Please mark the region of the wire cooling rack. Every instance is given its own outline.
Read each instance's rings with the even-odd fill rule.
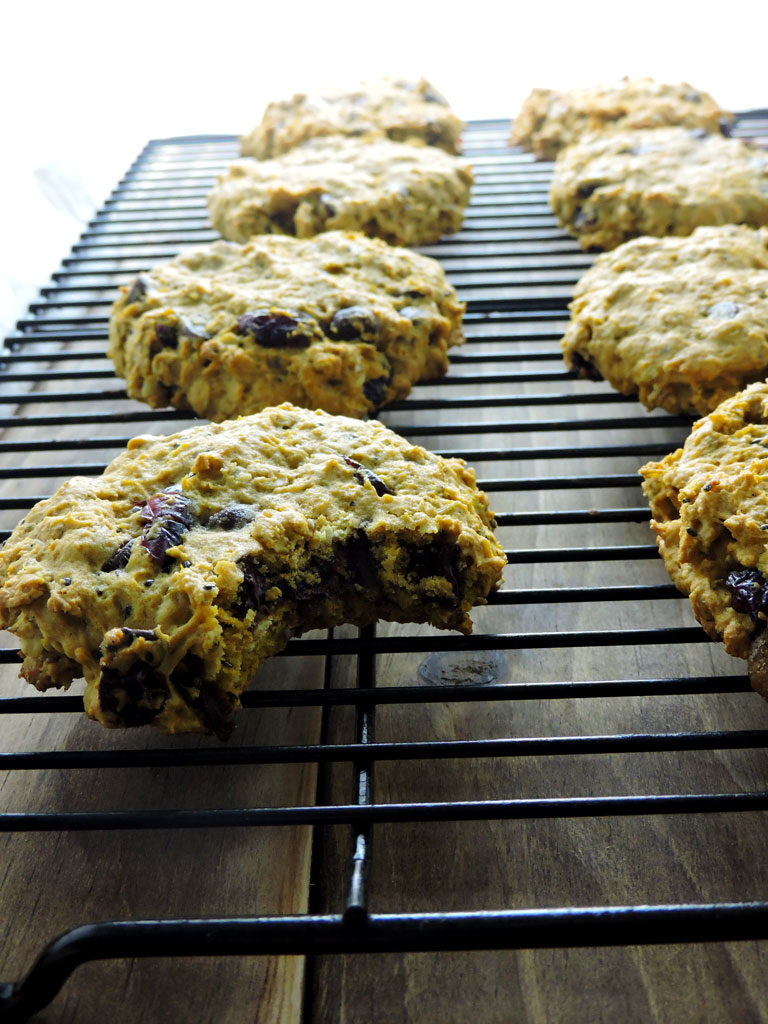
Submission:
[[[32,695],[20,688],[0,700],[0,727],[27,720],[36,742],[0,755],[5,780],[54,771],[64,781],[78,770],[184,770],[261,765],[317,766],[314,800],[282,806],[149,807],[67,806],[65,789],[54,809],[36,810],[35,790],[0,816],[4,833],[168,833],[170,845],[183,830],[314,827],[307,912],[255,916],[237,908],[225,916],[135,917],[112,905],[59,937],[47,933],[45,900],[33,897],[17,911],[38,922],[39,958],[0,987],[0,1019],[22,1020],[52,1000],[75,968],[89,960],[295,954],[308,956],[303,1016],[313,1020],[319,987],[334,975],[324,954],[396,953],[721,942],[766,938],[765,873],[748,876],[749,840],[736,856],[721,822],[753,822],[768,806],[765,760],[768,718],[737,663],[710,644],[662,570],[650,532],[636,469],[680,444],[690,420],[647,411],[603,385],[577,380],[565,370],[558,347],[574,282],[593,260],[556,226],[545,199],[552,166],[506,147],[507,124],[474,121],[464,136],[477,181],[462,231],[422,251],[439,259],[466,305],[467,344],[453,355],[450,373],[381,413],[386,424],[444,456],[461,456],[477,467],[480,485],[490,494],[510,565],[504,588],[475,616],[476,631],[470,638],[387,624],[292,640],[284,657],[320,660],[322,687],[295,685],[289,690],[260,681],[244,698],[243,722],[272,708],[319,709],[322,719],[316,744],[280,742],[185,745],[153,735],[144,749],[111,734],[51,747],[37,724],[79,721],[83,701],[76,695]],[[191,424],[186,413],[150,410],[127,399],[104,354],[108,310],[120,282],[187,245],[213,240],[204,200],[216,174],[238,151],[233,137],[204,136],[153,140],[143,150],[7,342],[0,373],[0,511],[3,541],[25,510],[73,473],[95,475],[135,432],[168,432]],[[677,885],[672,866],[645,864],[642,849],[651,833],[686,866],[685,836],[713,853],[713,875]],[[590,850],[617,851],[600,865],[617,885],[565,884],[557,849],[580,850],[579,828]],[[496,850],[502,834],[508,861],[523,873],[505,885],[479,875],[459,884],[448,862]],[[740,114],[734,132],[751,136],[768,134],[768,111]],[[11,637],[0,653],[10,693],[19,660]],[[541,858],[530,844],[536,822],[555,830]],[[451,837],[434,872],[423,861],[448,826]],[[535,902],[537,858],[548,881],[540,902]],[[620,885],[629,861],[637,866],[630,884]],[[583,903],[590,891],[606,899]]]

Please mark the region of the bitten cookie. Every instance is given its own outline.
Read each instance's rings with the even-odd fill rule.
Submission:
[[[710,95],[685,83],[675,84],[658,83],[649,78],[625,79],[614,85],[603,85],[560,92],[548,89],[536,88],[529,94],[513,124],[510,143],[532,151],[539,160],[552,160],[564,148],[576,142],[585,134],[630,129],[649,129],[675,125],[717,133],[726,130],[733,116],[721,109]]]
[[[241,153],[261,159],[277,156],[312,138],[331,135],[383,135],[395,141],[419,140],[429,145],[439,147],[449,153],[458,153],[463,123],[451,110],[445,98],[423,78],[416,83],[386,78],[376,82],[362,83],[358,89],[316,95],[298,94],[288,100],[269,103],[261,122],[252,132],[241,139]]]
[[[737,140],[675,127],[641,131],[592,134],[564,150],[556,160],[550,192],[550,204],[560,224],[579,239],[582,248],[610,249],[636,235],[689,235],[697,226],[737,223],[758,227],[768,224],[768,154]]]
[[[394,142],[384,139],[368,141],[339,137],[311,141],[275,159],[261,161],[245,159],[234,162],[219,178],[207,201],[213,227],[226,239],[243,242],[255,234],[278,233],[305,238],[334,229],[358,230],[397,245],[417,245],[435,242],[443,235],[460,230],[473,179],[469,165],[433,147]]]
[[[605,378],[621,393],[637,396],[647,408],[661,407],[669,411],[704,414],[748,384],[768,377],[768,230],[730,225],[697,228],[690,237],[658,239],[645,236],[625,243],[609,253],[601,254],[577,284],[570,307],[571,321],[561,344],[568,367],[591,379]]]
[[[464,309],[436,260],[356,233],[328,232],[308,242],[283,236],[261,236],[242,246],[222,241],[190,250],[138,277],[132,286],[124,287],[111,312],[109,352],[118,374],[126,378],[128,395],[157,407],[170,404],[216,421],[256,411],[283,401],[342,414],[364,417],[384,404],[408,394],[414,382],[444,375],[448,366],[447,348],[463,341],[461,320]]]
[[[728,653],[748,660],[752,686],[768,699],[768,557],[768,382],[760,382],[727,400],[708,416],[696,422],[683,447],[660,461],[642,467],[643,488],[651,504],[652,522],[661,555],[675,585],[690,597],[695,615],[710,637],[722,640]]]
[[[66,686],[81,674],[86,680],[85,703],[87,714],[109,728],[153,724],[165,732],[212,732],[226,739],[241,694],[264,659],[283,649],[290,636],[343,623],[370,624],[381,618],[471,632],[470,610],[498,586],[505,561],[485,495],[476,488],[474,473],[459,459],[443,459],[409,443],[376,421],[364,422],[285,405],[220,425],[206,425],[167,437],[137,436],[98,478],[76,477],[34,507],[13,532],[0,554],[0,625],[19,635],[24,660],[21,674],[40,690]]]

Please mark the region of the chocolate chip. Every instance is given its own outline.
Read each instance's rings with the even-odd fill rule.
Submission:
[[[431,87],[429,87],[421,91],[421,96],[425,102],[436,103],[445,105],[446,101],[436,90]]]
[[[743,306],[728,300],[724,300],[713,305],[707,311],[706,316],[711,318],[725,320],[734,318],[742,312]]]
[[[369,482],[380,497],[386,494],[393,495],[396,493],[370,470],[364,467],[355,460],[345,456],[344,462],[355,469],[353,476],[359,483],[364,485],[365,479]]]
[[[576,351],[572,351],[569,355],[571,369],[581,377],[594,381],[599,381],[603,379],[602,375],[591,360]]]
[[[232,706],[225,696],[204,678],[204,662],[195,654],[187,653],[174,669],[169,680],[187,703],[200,714],[207,731],[224,741],[230,739],[235,724],[232,715]]]
[[[732,128],[731,123],[728,119],[724,118],[719,118],[719,125],[720,131],[722,136],[729,138],[732,134]]]
[[[235,332],[241,335],[250,334],[258,345],[265,347],[307,347],[311,341],[311,337],[307,330],[307,325],[312,324],[312,319],[303,313],[275,313],[265,309],[244,314],[238,319]]]
[[[749,614],[754,621],[758,621],[759,613],[768,611],[768,587],[764,576],[758,569],[739,569],[731,572],[726,578],[724,583],[731,595],[731,606],[737,611]]]
[[[155,330],[155,335],[158,343],[161,347],[175,349],[178,345],[178,324],[175,322],[166,321],[157,323]]]
[[[251,506],[233,503],[216,512],[208,519],[206,526],[210,529],[230,530],[237,529],[252,521],[255,517],[255,512]]]
[[[384,403],[388,386],[391,378],[386,376],[365,380],[362,387],[363,394],[376,409]]]
[[[196,326],[187,317],[181,317],[179,321],[179,329],[182,334],[194,341],[203,341],[208,340],[211,336],[204,328]]]
[[[126,304],[134,303],[142,299],[147,295],[149,288],[149,279],[141,273],[133,282],[127,297]]]
[[[703,98],[701,94],[697,91],[691,90],[684,95],[684,100],[692,103],[697,104],[701,102]]]
[[[378,333],[378,320],[370,310],[361,306],[350,306],[338,310],[334,315],[329,324],[329,333],[332,338],[348,341],[361,338],[365,335],[374,336]]]
[[[324,212],[329,219],[337,214],[337,208],[333,201],[333,197],[326,193],[320,195],[320,201],[323,207]]]
[[[121,673],[109,667],[105,667],[102,671],[98,686],[99,703],[106,712],[113,714],[125,727],[138,727],[149,723],[161,713],[169,696],[166,678],[142,660],[136,660],[125,673]]]
[[[120,637],[109,644],[108,647],[111,650],[117,650],[129,646],[137,638],[142,638],[153,642],[159,640],[155,630],[138,629],[124,626],[120,628]]]
[[[598,223],[598,218],[587,214],[582,210],[580,208],[576,213],[573,219],[573,226],[578,230],[585,230],[595,227]]]
[[[594,191],[605,183],[601,181],[595,181],[593,182],[585,182],[578,187],[577,192],[577,197],[582,200],[586,199],[593,194]]]
[[[404,317],[414,322],[418,322],[426,319],[429,315],[427,311],[420,307],[409,305],[398,310],[399,315]]]
[[[129,540],[116,550],[104,563],[100,569],[104,572],[111,572],[126,566],[129,560],[133,544],[133,540]]]

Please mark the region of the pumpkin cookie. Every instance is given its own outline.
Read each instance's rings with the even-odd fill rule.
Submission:
[[[264,659],[282,649],[290,636],[343,623],[370,624],[381,618],[471,632],[470,610],[498,586],[505,561],[485,495],[476,488],[474,473],[459,459],[444,459],[406,441],[376,421],[365,422],[285,405],[219,425],[205,425],[167,437],[137,436],[98,478],[75,477],[31,510],[0,551],[0,625],[19,635],[24,661],[21,674],[40,690],[66,686],[81,674],[86,679],[86,713],[109,728],[152,724],[166,732],[212,732],[226,739],[241,694]]]
[[[637,396],[647,408],[661,407],[669,411],[703,415],[748,384],[768,377],[768,230],[730,225],[697,228],[690,237],[642,238],[628,241],[609,253],[601,254],[577,284],[570,307],[571,321],[561,344],[567,366],[592,379],[606,378],[621,393]]]
[[[319,95],[297,94],[290,99],[269,104],[259,125],[241,140],[241,153],[261,159],[277,156],[312,138],[333,135],[361,136],[382,135],[396,141],[418,140],[428,145],[439,147],[449,153],[457,153],[463,124],[451,110],[445,98],[423,78],[416,83],[386,78],[376,82],[364,83],[352,91],[340,91]]]
[[[396,245],[417,245],[433,243],[443,235],[459,231],[473,178],[468,164],[433,147],[377,139],[369,141],[351,138],[338,137],[316,139],[271,160],[243,159],[235,162],[222,174],[207,200],[212,224],[224,238],[244,243],[253,235],[269,233],[286,234],[304,238],[335,229],[358,230]]]
[[[675,84],[658,83],[649,78],[625,79],[615,85],[582,88],[561,92],[537,87],[529,94],[513,124],[510,143],[532,151],[539,160],[553,160],[563,148],[578,141],[584,134],[631,129],[646,129],[676,125],[717,133],[726,130],[733,117],[718,106],[710,95],[685,83]]]
[[[722,640],[729,655],[748,659],[750,679],[755,689],[768,699],[768,448],[768,383],[761,381],[722,403],[713,413],[695,423],[683,447],[661,461],[645,465],[641,471],[661,555],[675,585],[690,598],[695,615],[710,637]]]
[[[564,150],[555,163],[549,201],[561,226],[578,238],[582,248],[610,249],[637,235],[690,235],[697,226],[742,223],[755,227],[768,225],[768,153],[754,149],[740,140],[674,127],[640,131],[591,134]]]
[[[464,309],[436,260],[356,233],[328,232],[308,242],[284,236],[261,236],[242,246],[222,241],[190,250],[140,276],[131,286],[125,286],[111,314],[109,351],[118,374],[126,378],[128,395],[158,408],[170,404],[216,421],[252,412],[283,401],[342,414],[364,417],[385,404],[408,394],[414,382],[444,375],[448,366],[447,348],[463,341],[461,320]]]

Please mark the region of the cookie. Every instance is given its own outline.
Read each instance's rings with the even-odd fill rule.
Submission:
[[[377,82],[363,83],[355,90],[334,92],[321,95],[296,94],[290,99],[269,104],[259,125],[241,140],[241,153],[261,159],[277,156],[312,138],[331,135],[339,136],[383,135],[395,141],[419,140],[426,144],[439,147],[449,153],[458,153],[463,123],[451,110],[445,98],[423,78],[416,82],[410,82],[385,78]]]
[[[571,320],[561,344],[567,367],[593,380],[604,378],[625,395],[636,395],[647,408],[703,415],[748,384],[768,377],[768,230],[730,225],[719,227],[699,227],[689,237],[637,238],[601,255],[579,281],[570,304]]]
[[[384,404],[408,394],[414,382],[443,375],[448,367],[447,348],[463,341],[461,320],[464,309],[436,260],[356,233],[328,232],[308,242],[284,236],[261,236],[242,246],[223,241],[188,250],[124,286],[110,317],[109,352],[118,374],[125,377],[128,394],[157,408],[170,404],[216,421],[252,412],[283,401],[346,415],[366,416]]]
[[[397,245],[419,245],[435,242],[443,235],[459,231],[473,178],[469,165],[433,147],[394,142],[384,139],[369,141],[340,137],[311,141],[275,159],[260,161],[249,159],[237,160],[222,174],[207,200],[212,225],[226,239],[243,242],[255,234],[278,233],[305,238],[334,229],[358,230]]]
[[[728,654],[748,660],[751,684],[768,699],[768,476],[768,382],[758,382],[723,402],[713,413],[695,423],[683,447],[661,461],[645,465],[641,471],[661,554],[675,586],[689,596],[695,615],[709,636],[722,641]]]
[[[283,648],[290,636],[343,623],[366,625],[377,621],[428,622],[439,628],[471,632],[470,610],[498,586],[505,561],[485,495],[476,488],[474,472],[458,459],[444,459],[406,441],[376,421],[365,422],[284,405],[219,425],[204,425],[167,437],[137,436],[98,478],[75,477],[33,508],[13,532],[0,555],[0,625],[19,635],[24,661],[21,674],[40,690],[65,686],[81,675],[86,678],[85,707],[88,715],[110,728],[152,724],[166,732],[211,732],[226,738],[241,694],[263,661]]]
[[[635,235],[689,235],[697,226],[737,223],[758,227],[768,224],[768,154],[735,139],[674,127],[641,131],[592,134],[564,150],[556,160],[550,192],[550,203],[561,225],[579,239],[582,248],[610,249]]]
[[[614,85],[603,85],[560,92],[548,89],[536,88],[529,94],[513,124],[510,142],[534,153],[538,160],[553,160],[563,148],[578,141],[584,134],[621,130],[649,129],[676,125],[713,133],[726,132],[733,116],[720,108],[709,94],[696,89],[686,83],[674,84],[658,83],[649,78],[630,80],[626,78]]]

